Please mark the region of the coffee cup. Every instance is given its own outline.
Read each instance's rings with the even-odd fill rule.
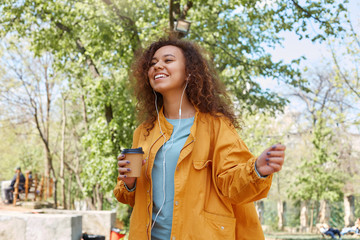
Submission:
[[[127,167],[131,169],[131,171],[127,173],[126,172],[127,177],[138,177],[141,175],[141,171],[143,159],[143,155],[144,153],[141,146],[140,148],[130,149],[123,149],[121,153],[125,155],[125,159],[130,162],[127,166]]]

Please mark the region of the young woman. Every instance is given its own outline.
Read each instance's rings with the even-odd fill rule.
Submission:
[[[277,144],[267,148],[257,159],[252,155],[237,133],[238,124],[227,94],[221,85],[214,70],[206,61],[197,45],[188,41],[169,38],[155,42],[139,56],[133,67],[133,76],[136,81],[136,94],[138,101],[139,115],[142,119],[142,124],[135,130],[133,138],[133,148],[142,147],[145,153],[141,176],[137,178],[127,177],[127,173],[132,170],[127,167],[128,162],[123,155],[118,156],[119,176],[114,192],[118,201],[131,205],[133,209],[130,221],[129,239],[141,240],[146,239],[202,239],[206,240],[215,239],[265,239],[253,202],[266,197],[271,185],[273,173],[281,170],[284,160],[285,145]]]

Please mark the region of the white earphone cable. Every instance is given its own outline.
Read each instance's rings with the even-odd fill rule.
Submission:
[[[164,205],[166,199],[165,198],[165,175],[166,171],[165,166],[165,155],[166,151],[163,151],[163,191],[164,195],[162,204],[157,213],[152,224],[151,229],[153,228],[156,222],[156,220],[162,209]],[[157,95],[155,91],[153,89],[153,91],[155,95],[155,105],[157,114],[158,122],[160,130],[161,133],[164,138],[163,146],[165,145],[166,141],[166,137],[162,130],[160,121],[159,117],[159,113],[157,105]]]
[[[165,188],[165,184],[166,176],[165,178],[166,170],[166,165],[165,157],[166,153],[173,145],[175,134],[180,129],[181,119],[181,110],[182,102],[185,91],[188,84],[188,81],[186,81],[186,84],[183,90],[180,101],[179,112],[179,120],[178,127],[174,130],[172,134],[171,143],[167,148],[163,150],[163,191],[164,195],[162,204],[154,218],[151,228],[151,230],[154,226],[156,222],[156,220],[162,209],[164,205],[166,200]],[[153,91],[155,95],[155,105],[157,113],[158,122],[161,134],[164,136],[164,141],[163,146],[165,146],[166,140],[165,134],[162,131],[160,122],[159,118],[159,114],[157,104],[157,95],[155,91],[153,89]],[[190,73],[189,76],[190,78]]]

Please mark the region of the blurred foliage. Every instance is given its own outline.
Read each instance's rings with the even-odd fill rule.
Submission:
[[[40,58],[45,54],[51,54],[50,76],[57,79],[51,118],[52,134],[51,148],[57,170],[59,165],[61,116],[60,94],[67,95],[66,161],[68,165],[66,178],[71,190],[72,199],[90,197],[95,201],[94,188],[98,186],[104,201],[102,208],[115,208],[116,203],[112,195],[117,176],[116,157],[122,149],[131,146],[133,132],[136,126],[136,103],[128,86],[128,75],[130,66],[136,51],[169,32],[169,1],[154,1],[124,0],[120,1],[102,0],[77,1],[73,0],[23,0],[3,0],[0,4],[0,37],[7,47],[1,49],[0,79],[10,83],[6,88],[0,86],[0,94],[11,89],[21,89],[13,69],[4,67],[11,61],[11,56],[20,55],[15,67],[26,66],[26,59],[21,55],[30,51],[34,58]],[[268,118],[283,110],[288,101],[285,96],[260,87],[259,79],[271,79],[304,92],[311,92],[306,78],[302,77],[298,68],[301,59],[295,59],[289,64],[273,61],[272,56],[265,50],[282,44],[281,32],[294,31],[300,39],[309,38],[314,41],[324,41],[331,36],[335,38],[344,36],[341,18],[345,11],[346,0],[262,1],[258,0],[218,1],[185,1],[180,1],[180,8],[189,7],[185,16],[181,16],[181,11],[172,13],[177,18],[184,18],[192,22],[190,32],[185,38],[195,41],[205,49],[206,55],[214,65],[232,96],[238,112],[244,119],[245,125],[242,135],[252,152],[257,155],[265,147],[278,142],[288,143],[294,127],[286,118],[276,120]],[[305,157],[311,156],[313,162],[300,161],[305,163],[297,174],[293,175],[298,155],[295,150],[290,154],[289,165],[277,177],[285,180],[276,183],[276,193],[271,193],[274,198],[284,198],[290,183],[300,174],[307,174],[323,184],[337,182],[336,174],[320,166],[336,162],[336,154],[324,151],[331,143],[333,135],[326,126],[315,125],[313,138],[304,141],[314,145],[308,153],[306,143],[293,147],[304,152]],[[36,169],[42,168],[43,156],[41,143],[33,138],[19,138],[11,132],[0,132],[7,140],[0,144],[7,168],[14,163]],[[334,201],[339,197],[339,185],[334,184],[327,188],[321,186],[322,193],[317,194],[314,183],[304,184],[307,180],[300,178],[299,186],[308,186],[315,199],[329,198]],[[118,203],[118,211],[125,223],[129,213],[127,206]],[[267,217],[275,224],[276,214],[270,207]],[[3,122],[14,123],[13,115],[0,118]],[[300,188],[296,198],[307,198]],[[1,173],[1,178],[9,178],[10,172]],[[28,45],[23,50],[15,51],[21,44]],[[74,176],[69,174],[80,174],[80,184]],[[26,81],[34,83],[37,79],[29,77]],[[6,109],[6,105],[0,105],[0,110]],[[311,33],[310,28],[316,28],[315,33]],[[331,195],[323,192],[330,189]],[[28,128],[35,127],[29,123]]]

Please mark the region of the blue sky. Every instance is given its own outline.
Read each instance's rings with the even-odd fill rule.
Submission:
[[[312,64],[316,63],[320,61],[325,57],[329,57],[330,55],[328,51],[325,43],[312,43],[310,39],[305,39],[299,40],[295,33],[289,32],[282,34],[285,39],[284,43],[284,47],[279,47],[272,52],[274,60],[278,61],[279,60],[283,60],[288,63],[292,59],[301,57],[303,54],[307,59],[304,63]],[[360,0],[349,0],[349,7],[350,17],[352,21],[359,30],[360,12]]]
[[[307,39],[299,40],[295,33],[287,32],[282,35],[284,38],[283,47],[278,47],[274,49],[270,49],[269,51],[272,55],[274,61],[278,61],[282,60],[286,63],[290,63],[291,60],[305,56],[307,60],[303,60],[299,68],[307,67],[311,68],[315,66],[319,66],[323,68],[332,64],[332,58],[326,42],[320,43],[318,42],[314,43]],[[349,0],[348,8],[349,10],[349,15],[355,30],[360,36],[360,0]],[[278,85],[277,81],[266,79],[264,79],[259,81],[263,88],[267,88],[280,94],[281,94],[287,91],[284,87]],[[298,111],[302,111],[304,107],[303,103],[296,98],[288,98],[290,102],[289,108]],[[347,116],[351,119],[356,119],[356,113],[353,113],[354,116]],[[342,66],[346,65],[346,59],[341,59],[344,61]],[[341,53],[342,49],[335,49]],[[348,65],[353,64],[350,61]]]
[[[302,56],[306,57],[306,59],[302,61],[301,68],[308,66],[323,66],[327,63],[331,62],[331,54],[325,41],[321,43],[317,42],[313,43],[310,39],[305,39],[299,40],[295,33],[291,32],[287,32],[282,34],[283,39],[284,37],[283,47],[279,46],[274,49],[267,49],[272,56],[274,61],[278,61],[282,60],[286,63],[290,63],[291,60],[299,58]],[[360,0],[349,0],[348,4],[350,17],[354,26],[355,30],[357,30],[359,34],[360,24]],[[279,88],[276,81],[272,81],[268,79],[264,80],[260,80],[261,86],[264,88],[268,88],[274,91],[278,90]]]

